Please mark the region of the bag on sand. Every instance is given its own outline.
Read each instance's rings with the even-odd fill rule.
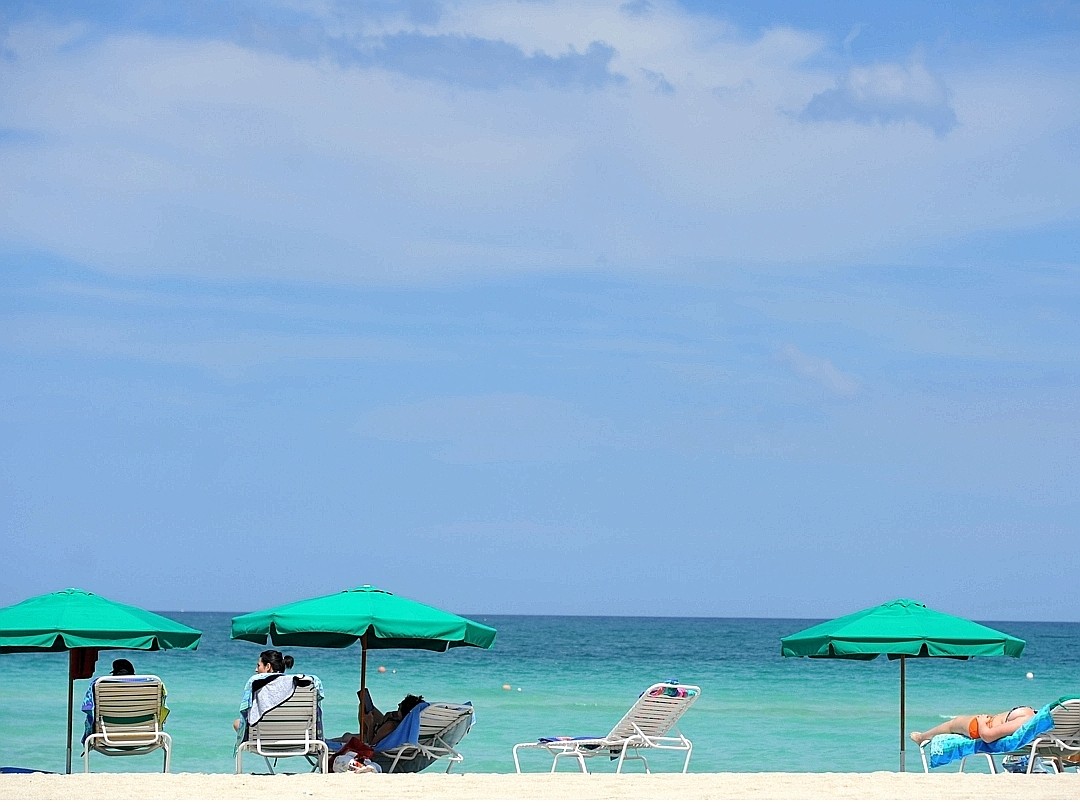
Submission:
[[[353,736],[350,740],[331,756],[329,766],[331,772],[351,772],[355,773],[382,772],[380,765],[370,760],[375,751],[357,736]]]
[[[335,773],[347,772],[352,773],[378,773],[382,772],[381,766],[369,759],[361,759],[355,753],[347,752],[335,757],[331,771]]]

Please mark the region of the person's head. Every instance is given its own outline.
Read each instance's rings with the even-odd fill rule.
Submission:
[[[423,701],[423,697],[411,694],[407,694],[398,705],[398,714],[403,718],[417,705]]]
[[[278,650],[264,650],[259,656],[256,668],[257,673],[283,673],[294,665],[294,657],[287,655],[282,655]]]
[[[135,671],[131,662],[126,659],[120,658],[113,661],[111,675],[114,676],[135,675]]]

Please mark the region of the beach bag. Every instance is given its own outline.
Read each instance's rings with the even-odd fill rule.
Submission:
[[[332,773],[382,773],[381,766],[370,759],[362,759],[356,753],[348,752],[335,756],[331,769]]]
[[[339,749],[330,756],[328,766],[331,772],[381,772],[381,767],[370,759],[374,754],[374,750],[357,736],[353,736]]]

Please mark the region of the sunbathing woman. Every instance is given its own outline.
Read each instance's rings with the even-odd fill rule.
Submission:
[[[1031,707],[1019,706],[1008,711],[993,715],[986,714],[957,716],[939,725],[924,732],[910,732],[910,739],[919,745],[937,735],[949,733],[962,735],[972,739],[980,739],[985,742],[991,742],[1012,734],[1025,722],[1031,719],[1036,713]]]
[[[357,691],[360,703],[358,711],[358,719],[363,723],[363,742],[372,747],[393,731],[414,707],[424,701],[423,696],[408,694],[400,701],[396,710],[384,714],[374,705],[367,688]],[[362,738],[354,734],[347,732],[330,741],[346,744],[354,738]]]

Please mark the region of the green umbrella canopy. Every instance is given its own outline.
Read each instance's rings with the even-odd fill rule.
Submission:
[[[1025,641],[969,620],[930,609],[920,602],[904,599],[899,599],[816,625],[782,639],[782,656],[868,660],[885,653],[891,660],[903,657],[935,657],[964,658],[999,655],[1019,657],[1025,646]]]
[[[197,648],[202,632],[154,613],[75,588],[35,597],[0,609],[0,653],[17,652],[57,652],[84,648],[149,650]]]
[[[269,640],[276,645],[340,648],[360,641],[365,649],[422,649],[436,651],[465,646],[489,648],[495,640],[495,629],[463,617],[369,586],[357,588],[234,617],[230,637],[264,644]]]

